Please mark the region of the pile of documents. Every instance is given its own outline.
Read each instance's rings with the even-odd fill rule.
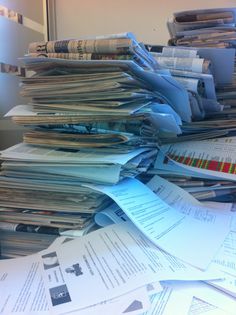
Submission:
[[[0,239],[1,255],[1,259],[14,258],[21,256],[25,256],[45,249],[58,237],[59,233],[55,234],[55,228],[51,227],[46,227],[42,226],[22,224],[18,223],[16,224],[8,222],[0,222]]]
[[[164,47],[150,48],[159,52],[158,55],[162,55],[173,56],[172,50],[177,50],[181,56],[191,56],[195,53],[201,58],[207,58],[210,62],[209,70],[213,77],[212,84],[216,86],[216,91],[214,91],[214,104],[211,99],[205,106],[205,116],[197,121],[186,123],[181,127],[182,135],[176,139],[176,145],[162,146],[159,152],[155,165],[158,173],[184,188],[200,200],[211,200],[225,202],[235,202],[235,174],[233,169],[234,161],[235,132],[236,128],[235,111],[235,91],[235,51],[233,43],[233,38],[235,31],[235,8],[228,8],[224,9],[213,9],[185,11],[174,13],[174,20],[167,22],[171,39],[168,44],[177,45],[169,48]],[[205,80],[204,85],[205,89],[210,86]],[[200,142],[205,138],[212,138],[212,140]],[[215,108],[217,103],[219,110],[211,111]],[[165,142],[173,143],[172,138]],[[180,143],[186,139],[187,143]],[[168,49],[171,49],[168,54]]]
[[[173,18],[166,23],[170,34],[171,39],[169,40],[169,44],[174,45],[201,47],[209,47],[228,48],[235,47],[236,31],[236,8],[215,8],[211,9],[206,9],[183,11],[177,12],[173,14]]]
[[[133,34],[127,31],[127,33],[104,35],[93,37],[89,37],[77,39],[60,40],[44,42],[34,42],[29,44],[28,56],[33,57],[40,57],[55,58],[77,60],[131,60],[138,64],[142,67],[148,69],[155,69],[159,67],[155,60],[137,40]]]
[[[103,212],[98,220],[104,227],[80,238],[70,239],[63,237],[57,238],[47,249],[36,254],[16,259],[0,261],[1,291],[1,305],[3,315],[16,311],[28,314],[67,314],[72,311],[81,314],[174,314],[177,308],[181,315],[193,314],[204,309],[219,315],[233,315],[236,307],[234,278],[235,278],[234,262],[235,256],[235,242],[235,226],[231,225],[232,215],[229,209],[220,212],[214,205],[206,207],[180,189],[158,177],[154,177],[147,186],[135,179],[127,179],[113,186],[92,186],[107,194],[117,203]],[[27,282],[30,276],[32,281]]]
[[[51,42],[30,44],[28,55],[22,59],[27,75],[21,81],[21,94],[29,99],[29,103],[14,107],[6,116],[11,117],[14,122],[27,127],[23,137],[23,142],[1,152],[0,195],[0,220],[5,223],[1,230],[30,231],[34,233],[44,233],[62,235],[69,230],[71,235],[82,235],[94,227],[94,215],[111,203],[110,197],[89,187],[88,184],[114,185],[126,177],[135,177],[148,169],[155,161],[160,132],[176,135],[181,132],[180,127],[183,121],[191,121],[192,115],[187,92],[173,77],[162,73],[155,58],[138,43],[132,34],[126,33],[100,38]]]
[[[187,141],[179,136],[184,126],[202,122],[207,112],[201,105],[204,99],[211,101],[213,108],[218,106],[217,100],[207,95],[209,89],[203,79],[205,74],[211,76],[211,59],[196,54],[201,71],[197,73],[203,77],[194,77],[192,83],[194,87],[187,89],[175,71],[194,72],[170,67],[166,70],[158,56],[157,60],[137,42],[132,34],[127,33],[105,37],[31,44],[28,55],[22,59],[27,73],[21,84],[21,94],[29,99],[29,103],[17,106],[7,114],[14,122],[27,127],[23,142],[1,152],[0,195],[0,227],[2,257],[32,254],[25,257],[8,260],[0,260],[0,308],[3,315],[14,313],[38,314],[120,314],[173,315],[178,310],[180,315],[191,315],[204,309],[218,315],[234,315],[236,307],[236,273],[235,268],[236,220],[233,203],[202,202],[171,181],[175,178],[199,176],[218,181],[217,186],[235,181],[234,138],[222,138],[204,141]],[[198,112],[192,103],[191,95],[199,99]],[[171,144],[161,145],[165,134]],[[16,243],[17,233],[9,230],[18,231],[21,236]],[[169,177],[170,181],[153,174]],[[24,240],[26,234],[34,236]],[[19,242],[24,242],[19,251]],[[196,136],[201,133],[200,127]]]
[[[233,100],[234,76],[235,49],[205,48],[174,46],[163,46],[147,45],[147,49],[151,50],[151,54],[164,66],[168,69],[175,79],[181,83],[188,91],[192,115],[192,122],[184,122],[181,127],[182,134],[175,138],[162,136],[161,143],[170,143],[175,141],[198,140],[223,136],[231,135],[236,126],[233,119],[235,110],[232,103],[227,101],[231,97]],[[208,73],[202,73],[204,69],[204,64],[207,60]]]
[[[236,127],[235,112],[235,66],[236,12],[236,8],[217,8],[215,9],[206,9],[177,12],[173,14],[173,19],[167,23],[171,39],[168,44],[175,46],[176,49],[182,49],[182,55],[190,49],[197,52],[200,57],[210,60],[210,65],[209,69],[213,77],[213,83],[216,87],[213,98],[215,102],[210,101],[205,103],[205,116],[203,121],[196,121],[192,123],[187,123],[181,128],[186,140],[199,140],[204,138],[198,136],[199,133],[204,133],[210,137],[229,136],[234,136]],[[209,83],[204,82],[205,89],[209,91]],[[213,108],[217,108],[217,102],[219,110],[212,111]]]

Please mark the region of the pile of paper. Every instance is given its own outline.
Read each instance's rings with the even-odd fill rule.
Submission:
[[[186,90],[169,74],[163,74],[153,56],[138,43],[132,34],[126,33],[106,37],[30,44],[28,56],[21,58],[27,75],[21,79],[20,93],[30,101],[26,104],[16,106],[5,115],[16,123],[28,127],[23,136],[23,142],[1,152],[0,195],[0,221],[16,225],[4,225],[19,231],[30,231],[61,235],[69,230],[70,235],[81,235],[87,232],[94,223],[94,214],[108,206],[112,201],[107,195],[84,185],[89,183],[112,185],[127,177],[135,177],[148,169],[155,159],[160,133],[164,132],[174,136],[181,132],[180,127],[183,121],[191,121],[191,110]]]
[[[216,101],[215,84],[216,78],[213,74],[213,72],[215,61],[215,54],[209,52],[207,57],[202,56],[200,51],[195,48],[171,47],[162,47],[162,52],[151,52],[154,58],[164,67],[168,68],[173,77],[187,89],[189,97],[193,120],[202,120],[208,113],[212,114],[221,110],[222,106]],[[232,60],[234,60],[234,56],[233,54]]]
[[[169,42],[172,45],[177,45],[199,47],[213,47],[226,48],[235,47],[236,31],[235,25],[236,21],[236,12],[235,8],[214,8],[212,9],[206,9],[182,11],[174,13],[172,18],[167,24],[171,39]]]
[[[236,37],[235,29],[236,13],[235,8],[215,8],[213,9],[206,9],[186,11],[181,11],[173,14],[173,19],[167,23],[170,36],[169,45],[173,45],[172,49],[184,49],[180,53],[183,57],[186,50],[189,54],[189,49],[196,51],[201,58],[205,58],[210,61],[209,69],[214,78],[211,84],[216,85],[216,91],[209,101],[205,102],[203,107],[205,111],[204,121],[196,121],[192,123],[187,123],[181,128],[186,140],[197,140],[204,139],[203,134],[207,138],[212,138],[222,136],[234,136],[236,127],[235,112],[235,41]],[[204,89],[209,91],[209,82],[204,81]],[[218,111],[216,110],[218,102]]]
[[[165,177],[165,178],[183,188],[186,190],[199,200],[226,202],[234,203],[236,200],[236,187],[235,158],[235,137],[221,137],[213,139],[201,141],[189,141],[161,146],[153,169],[147,171],[151,174],[155,173]]]
[[[203,308],[218,311],[214,314],[234,314],[235,304],[235,298],[227,294],[223,294],[212,286],[201,281],[215,280],[216,285],[223,275],[222,271],[210,267],[203,271],[190,265],[158,248],[138,229],[130,222],[117,223],[117,222],[89,234],[83,237],[70,240],[64,237],[58,238],[45,250],[33,255],[13,260],[0,260],[0,275],[2,279],[0,289],[2,311],[3,315],[17,311],[29,314],[67,314],[74,311],[78,314],[144,314],[172,314],[177,307],[181,315],[193,314]],[[201,219],[200,226],[207,226],[212,232],[222,219],[227,219],[208,208],[209,219],[213,214],[214,218],[207,220]],[[131,180],[130,189],[126,192],[131,196],[139,186],[147,190],[143,184]],[[220,237],[208,239],[204,246],[209,248],[212,254],[211,245],[216,244],[223,235],[224,231]],[[130,216],[133,205],[126,206],[122,205],[123,210]],[[122,204],[123,193],[116,193],[113,197]],[[200,209],[192,205],[188,207],[196,214]],[[150,185],[158,189],[158,183],[155,179]],[[192,246],[185,236],[185,245]],[[154,194],[156,201],[159,197],[150,191],[147,195]],[[135,205],[140,205],[141,194]],[[167,229],[167,216],[165,216],[164,221]],[[202,261],[202,257],[198,257],[197,264]],[[189,218],[195,220],[190,213]],[[222,227],[227,225],[224,220]],[[177,224],[173,229],[178,230]],[[160,240],[165,234],[161,233]],[[207,210],[202,208],[203,213]],[[167,234],[172,232],[168,229]],[[153,221],[153,226],[157,223]]]
[[[21,94],[29,98],[29,103],[13,108],[6,116],[11,117],[14,122],[27,127],[23,142],[1,152],[2,163],[0,177],[0,231],[4,236],[2,246],[3,256],[16,257],[19,243],[15,242],[15,248],[9,240],[15,241],[17,234],[8,232],[12,228],[23,234],[33,232],[32,243],[28,240],[21,249],[21,255],[29,254],[30,243],[38,253],[13,260],[0,261],[0,308],[3,315],[22,312],[29,314],[123,314],[176,314],[176,308],[181,315],[193,314],[204,308],[217,314],[233,314],[236,307],[235,270],[235,218],[232,204],[228,205],[201,202],[179,187],[157,176],[148,179],[151,173],[176,174],[180,163],[183,168],[192,157],[191,172],[199,174],[204,165],[210,166],[215,157],[216,149],[223,146],[223,160],[218,159],[217,169],[203,169],[207,176],[224,180],[236,176],[228,170],[236,168],[232,157],[230,168],[228,152],[234,153],[234,138],[230,141],[220,138],[218,147],[216,141],[203,142],[203,150],[197,141],[160,146],[160,141],[165,134],[174,143],[181,132],[181,123],[191,125],[192,118],[197,117],[196,110],[190,102],[192,93],[172,76],[170,71],[160,67],[155,60],[130,33],[102,38],[35,43],[29,46],[30,54],[22,59],[28,76],[22,80]],[[200,80],[194,83],[196,94],[210,100],[205,82],[203,93]],[[58,238],[46,250],[40,251],[55,234],[71,236]],[[201,69],[211,67],[207,57],[196,62],[201,65]],[[49,238],[42,236],[42,242],[37,241],[40,232],[50,234]],[[173,169],[164,168],[170,160]],[[181,175],[187,176],[184,171],[180,171]],[[145,178],[143,184],[138,178]]]
[[[172,55],[172,51],[178,51],[181,56],[196,54],[211,61],[209,69],[213,77],[212,84],[216,86],[216,92],[214,92],[214,102],[206,102],[204,110],[205,115],[200,120],[189,123],[184,123],[182,127],[182,135],[175,140],[179,144],[167,146],[162,146],[157,158],[155,165],[156,171],[163,176],[168,179],[184,188],[200,200],[211,200],[225,202],[235,202],[235,176],[231,166],[234,164],[234,140],[236,125],[234,104],[235,70],[235,50],[231,44],[232,38],[227,37],[226,33],[232,31],[235,27],[235,8],[228,8],[224,9],[214,9],[185,11],[174,13],[174,19],[167,23],[172,40],[168,43],[176,46],[159,49],[162,53]],[[222,49],[225,45],[221,46],[223,42],[228,42],[227,49]],[[205,80],[204,85],[206,91],[209,86]],[[212,140],[200,142],[205,138],[212,138]],[[172,139],[167,139],[166,143],[173,143]],[[219,110],[213,110],[217,104],[218,102]],[[186,139],[187,143],[180,143]],[[217,139],[220,137],[226,137],[228,138]],[[169,155],[169,148],[172,153]]]
[[[159,209],[163,208],[165,203],[172,207],[181,213],[203,222],[208,222],[208,229],[205,235],[203,231],[201,232],[202,227],[197,228],[199,234],[197,238],[200,242],[200,235],[203,235],[204,245],[201,245],[201,251],[207,253],[212,246],[208,242],[211,232],[212,224],[215,225],[217,220],[217,216],[221,217],[230,215],[231,219],[229,233],[222,244],[217,254],[212,260],[207,270],[217,270],[224,273],[224,280],[211,281],[211,284],[218,287],[236,297],[236,289],[234,282],[236,276],[235,271],[235,266],[233,262],[235,258],[236,220],[236,214],[232,203],[201,202],[196,199],[187,192],[175,184],[174,184],[156,175],[147,182],[147,187],[153,191],[161,200],[161,203],[159,200]],[[117,204],[113,204],[102,211],[96,214],[95,219],[96,223],[102,226],[106,226],[113,223],[120,223],[124,221],[129,221],[130,213],[127,211],[128,205],[122,209],[117,206]],[[185,240],[179,241],[180,234],[184,232],[184,228],[178,231],[177,234],[172,236],[172,244],[174,241],[174,246],[175,256],[178,255],[178,243],[183,247],[188,243],[188,246],[194,245],[192,240],[189,244],[187,239],[193,240],[192,234],[194,227],[194,223],[190,222],[191,232],[189,230]],[[195,265],[203,260],[203,254],[200,255],[195,241],[194,252],[199,256],[193,259],[191,264]],[[193,256],[193,252],[190,248],[185,248],[186,252],[181,254],[181,258],[187,258],[187,252],[190,251]],[[131,195],[132,187],[130,182],[129,191],[129,195]],[[134,189],[138,190],[137,187],[138,184],[133,182],[132,186],[136,186]],[[137,215],[133,222],[137,223],[138,219]],[[155,219],[157,223],[158,214],[156,214]],[[150,227],[151,223],[149,226],[149,233],[152,234]],[[226,227],[227,223],[225,222],[222,227]],[[170,235],[175,231],[168,231]],[[216,230],[221,228],[215,226]],[[167,211],[166,213],[165,219],[167,219]],[[152,224],[155,225],[154,218]],[[142,225],[139,229],[143,230]],[[157,230],[161,231],[160,226]],[[159,240],[155,239],[156,244]],[[203,249],[206,245],[208,248]]]
[[[185,122],[181,127],[182,132],[175,141],[194,140],[198,140],[223,136],[231,134],[235,127],[235,121],[233,121],[234,113],[233,101],[234,75],[235,49],[203,48],[176,46],[163,46],[147,45],[148,48],[156,60],[162,60],[163,66],[167,67],[176,80],[183,84],[188,91],[193,120],[191,123]],[[203,66],[205,61],[209,64],[208,73],[203,73]],[[162,137],[162,143],[171,142],[174,139]]]

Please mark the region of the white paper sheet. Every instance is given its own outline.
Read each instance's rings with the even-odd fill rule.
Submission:
[[[170,57],[160,56],[156,57],[154,56],[157,61],[163,66],[169,68],[171,68],[186,71],[190,71],[198,73],[202,73],[203,71],[203,67],[204,59],[202,58],[193,58],[187,57],[183,58],[179,57]]]
[[[210,270],[217,270],[221,272],[222,272],[223,276],[225,279],[218,281],[210,281],[211,284],[216,286],[225,291],[228,292],[236,298],[236,232],[230,232],[226,238],[220,249],[215,257],[211,263],[209,267]]]
[[[113,203],[113,204],[107,207],[106,209],[102,210],[95,214],[94,221],[95,219],[96,224],[103,227],[114,223],[118,223],[125,222],[130,220],[120,207],[115,203]]]
[[[42,258],[44,265],[44,271],[47,293],[52,309],[55,314],[65,314],[73,310],[78,310],[119,296],[152,282],[167,279],[200,279],[209,278],[209,272],[205,273],[187,265],[159,250],[131,223],[126,222],[121,224],[114,224],[89,234],[81,238],[72,240],[53,250],[44,251]],[[57,298],[61,292],[65,292],[63,298]],[[212,276],[217,275],[213,271]]]
[[[0,261],[0,313],[3,315],[17,314],[32,315],[48,315],[52,313],[49,312],[45,288],[39,266],[41,262],[39,254],[28,256],[21,258],[5,260]],[[127,314],[139,314],[148,309],[150,305],[149,294],[160,292],[162,288],[158,282],[137,289],[117,298],[98,303],[78,313],[82,315],[97,314],[121,314],[125,309]],[[59,237],[49,246],[48,250],[52,251],[59,247],[62,244],[72,240],[71,238],[65,237]]]
[[[185,295],[180,292],[176,289],[172,289],[171,287],[165,286],[164,287],[163,291],[158,294],[152,296],[151,299],[151,306],[149,310],[142,315],[188,315],[188,312],[192,302],[192,296],[190,295]]]
[[[213,216],[205,217],[201,215],[194,218],[170,207],[157,196],[145,185],[135,179],[126,179],[113,186],[99,186],[87,185],[106,194],[114,200],[138,228],[152,241],[158,246],[167,252],[176,257],[199,268],[205,269],[229,232],[230,220],[230,216],[217,214]],[[182,209],[186,212],[189,209]]]
[[[178,209],[185,205],[185,204],[199,206],[202,204],[190,194],[183,189],[176,185],[168,181],[157,175],[155,175],[147,184],[147,185],[155,194],[169,205],[175,208],[176,209]]]
[[[0,292],[1,296],[0,301],[0,313],[4,315],[15,314],[25,314],[30,315],[43,314],[48,315],[48,306],[44,289],[44,286],[40,272],[40,262],[37,254],[29,256],[21,258],[5,260],[0,260]]]
[[[77,310],[106,300],[114,298],[157,280],[157,275],[150,256],[133,240],[134,235],[130,230],[126,231],[118,225],[112,225],[104,229],[98,230],[83,237],[68,242],[54,251],[45,251],[42,257],[44,264],[45,281],[53,312],[63,314],[73,310]],[[61,292],[65,295],[61,298]],[[52,260],[51,264],[46,261]]]
[[[179,281],[181,282],[179,282],[169,281],[164,283],[173,289],[177,289],[184,294],[189,295],[191,295],[208,303],[220,309],[221,313],[223,311],[227,312],[231,315],[235,315],[236,305],[236,299],[229,295],[205,283],[201,282],[185,282]]]
[[[72,311],[64,314],[79,315],[92,315],[96,314],[109,315],[119,315],[124,313],[128,315],[138,315],[146,311],[150,308],[150,299],[147,293],[146,287],[141,287],[136,290],[132,291],[127,294],[121,296],[114,299],[98,303],[90,307],[83,309]]]
[[[208,303],[202,300],[195,297],[193,297],[192,300],[192,302],[189,310],[187,314],[188,315],[229,315],[229,313],[221,309],[220,309],[214,305]]]

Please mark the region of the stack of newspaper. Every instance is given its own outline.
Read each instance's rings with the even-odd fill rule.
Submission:
[[[214,77],[212,71],[213,64],[211,60],[204,58],[196,48],[188,49],[181,47],[174,47],[169,46],[161,48],[161,52],[151,52],[151,53],[161,66],[168,68],[173,77],[185,87],[188,91],[192,114],[193,120],[201,120],[209,113],[213,113],[221,110],[221,107],[216,98],[214,82]]]
[[[231,134],[236,122],[232,120],[234,112],[234,108],[227,103],[227,95],[233,97],[233,92],[226,92],[221,94],[220,91],[231,91],[234,86],[233,80],[234,76],[234,69],[235,49],[205,48],[174,46],[154,46],[148,45],[152,55],[164,66],[169,69],[174,78],[184,85],[188,91],[192,114],[193,121],[189,123],[185,121],[181,127],[182,133],[174,141],[197,140],[217,137]],[[162,143],[173,142],[173,138],[162,137]],[[229,116],[231,112],[231,121],[228,120]],[[225,94],[225,100],[222,99]]]
[[[235,9],[210,9],[206,10],[185,11],[173,14],[175,18],[172,22],[168,22],[170,34],[175,40],[169,43],[176,45],[167,47],[147,45],[149,49],[156,58],[167,65],[173,75],[184,75],[188,72],[189,77],[197,74],[189,71],[194,69],[203,72],[205,59],[210,61],[207,74],[201,73],[201,79],[211,76],[211,82],[206,80],[202,81],[203,85],[198,93],[205,102],[206,95],[210,96],[204,106],[204,116],[189,123],[184,123],[181,127],[182,133],[174,141],[170,138],[162,139],[162,143],[167,145],[161,146],[153,170],[148,170],[150,174],[156,173],[183,188],[199,200],[204,201],[213,201],[226,202],[230,204],[236,202],[235,187],[235,174],[234,165],[236,120],[235,119],[235,48],[222,49],[217,43],[227,38],[214,37],[216,41],[208,45],[216,29],[212,24],[220,21],[213,21],[213,17],[228,16],[234,19]],[[192,39],[199,33],[199,39],[205,33],[209,38],[203,41],[201,45]],[[204,141],[204,137],[212,140]],[[147,174],[144,179],[148,179]],[[214,85],[217,87],[215,92]]]
[[[177,45],[199,47],[213,47],[226,48],[235,47],[236,31],[235,23],[236,23],[236,8],[215,8],[213,9],[206,9],[183,11],[177,12],[173,14],[173,18],[167,22],[168,29],[171,37],[169,44],[173,45]]]
[[[134,177],[147,170],[154,161],[156,155],[160,132],[166,132],[175,135],[181,132],[179,125],[184,121],[190,121],[192,116],[186,89],[170,76],[157,70],[157,61],[138,43],[130,33],[106,38],[49,42],[43,44],[33,43],[29,46],[30,54],[22,58],[27,74],[21,81],[21,94],[29,99],[29,103],[14,107],[6,116],[11,117],[14,122],[28,127],[23,137],[23,142],[1,152],[2,161],[0,179],[0,221],[16,225],[2,225],[2,230],[12,226],[15,230],[39,232],[42,226],[49,227],[48,233],[61,235],[66,230],[80,230],[79,235],[87,232],[94,223],[93,215],[111,203],[110,197],[87,186],[89,184],[99,184],[114,185],[124,178]],[[46,55],[42,56],[43,50]]]
[[[235,111],[235,73],[235,50],[234,46],[235,40],[235,30],[236,12],[235,8],[218,8],[214,9],[183,11],[174,14],[173,20],[168,22],[168,27],[171,38],[169,45],[175,45],[185,50],[192,49],[198,52],[201,57],[207,57],[211,62],[211,71],[214,78],[213,83],[216,87],[216,93],[214,93],[215,101],[216,99],[221,110],[213,112],[206,110],[204,120],[191,123],[185,123],[182,129],[184,135],[195,135],[195,139],[199,141],[198,133],[204,133],[209,134],[213,137],[224,136],[234,136],[236,128]],[[205,107],[212,110],[212,102],[208,102]],[[204,84],[206,88],[206,82]]]

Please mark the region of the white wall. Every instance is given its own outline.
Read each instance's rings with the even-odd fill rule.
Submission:
[[[6,17],[0,16],[0,62],[9,63],[9,64],[18,65],[18,57],[22,57],[27,51],[29,43],[33,41],[45,40],[45,34],[36,31],[7,19]],[[23,128],[12,123],[9,119],[3,118],[3,115],[7,112],[14,106],[18,104],[22,104],[27,101],[19,96],[19,77],[4,73],[0,73],[0,150],[22,141],[22,133]],[[44,14],[45,8],[45,0],[0,0],[0,4],[19,13],[32,20],[43,25],[45,20]]]
[[[231,7],[236,6],[236,0],[145,0],[59,0],[55,0],[56,6],[56,13],[57,35],[57,39],[68,38],[76,38],[83,36],[106,34],[117,33],[129,31],[133,32],[139,41],[151,44],[166,44],[169,36],[166,26],[167,19],[172,16],[172,13],[177,11],[202,8]]]

